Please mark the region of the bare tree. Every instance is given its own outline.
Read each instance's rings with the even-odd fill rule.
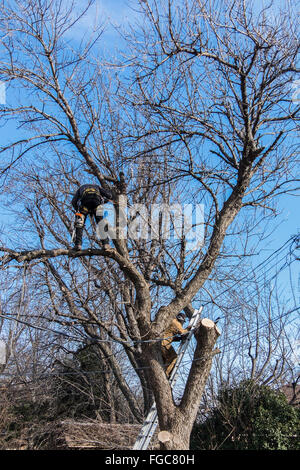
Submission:
[[[136,419],[142,418],[140,406],[107,342],[109,338],[124,347],[129,362],[136,371],[142,384],[146,409],[154,395],[158,412],[160,429],[168,432],[169,440],[161,444],[163,449],[186,449],[215,353],[214,345],[220,333],[212,320],[203,319],[195,335],[196,345],[186,385],[179,404],[175,402],[163,367],[159,340],[169,322],[183,309],[190,315],[198,293],[204,291],[219,268],[229,272],[226,255],[237,259],[246,255],[249,235],[254,227],[255,215],[273,210],[271,201],[283,193],[293,192],[298,185],[292,170],[297,158],[292,140],[299,121],[299,106],[291,101],[291,86],[299,72],[296,63],[299,47],[296,16],[288,1],[278,16],[272,16],[275,6],[254,8],[251,3],[242,0],[181,2],[139,1],[142,26],[135,26],[129,38],[132,54],[122,63],[114,64],[122,69],[117,80],[106,74],[94,47],[102,34],[98,29],[91,40],[79,45],[67,38],[76,24],[74,4],[67,10],[61,2],[52,0],[3,3],[1,16],[2,46],[6,53],[0,67],[0,79],[23,86],[22,103],[2,108],[2,116],[21,118],[24,135],[1,149],[6,158],[3,169],[8,187],[10,169],[18,186],[7,188],[14,199],[21,200],[25,210],[21,218],[25,243],[20,239],[2,246],[4,266],[13,261],[32,263],[45,288],[37,294],[50,298],[52,321],[71,327],[70,321],[78,325],[77,334],[97,338],[105,355],[111,358],[111,367]],[[113,191],[117,215],[120,219],[125,197],[130,205],[138,202],[148,208],[156,204],[204,203],[207,209],[203,245],[191,251],[183,234],[176,240],[163,238],[160,224],[154,226],[158,233],[149,240],[124,238],[118,233],[109,249],[101,249],[96,237],[90,236],[91,248],[75,252],[69,247],[72,221],[67,203],[74,189],[84,177],[84,170],[88,171],[92,178]],[[90,273],[99,278],[91,291]],[[98,284],[98,298],[93,297]]]

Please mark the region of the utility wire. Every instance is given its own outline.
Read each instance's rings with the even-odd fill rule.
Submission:
[[[264,266],[267,262],[269,260],[281,252],[287,244],[288,244],[292,241],[295,242],[295,237],[290,237],[285,243],[274,252],[270,255],[268,257],[255,267],[254,272],[260,271]],[[203,305],[204,307],[209,304],[214,302],[215,299],[223,295],[229,291],[232,290],[232,286],[229,286],[229,287],[215,296],[214,295],[214,300],[212,300],[207,301]],[[260,275],[255,279],[254,277],[248,281],[254,280],[259,283],[259,279],[265,275],[271,268],[268,269],[268,270]],[[239,280],[242,281],[250,278],[249,277],[248,274],[243,277]],[[264,285],[268,282],[269,282],[279,273],[276,273],[270,280],[266,281]],[[282,261],[286,256],[286,255],[282,257],[280,261]],[[272,268],[278,264],[277,260],[275,264]],[[291,243],[289,247],[290,249],[292,244]]]
[[[252,333],[256,333],[259,330],[291,314],[300,309],[300,306],[295,308],[277,316],[276,318],[265,322],[265,323],[254,329],[250,332],[248,332],[222,346],[223,347],[231,346],[234,343],[238,341]],[[92,371],[83,371],[81,370],[77,372],[72,373],[66,372],[68,373],[60,372],[49,374],[41,378],[46,378],[54,376],[67,375],[91,375],[95,374],[108,373],[107,368],[102,370]],[[191,359],[187,361],[182,363],[182,365],[191,364],[194,362],[202,361],[207,359],[207,355],[196,359]],[[148,369],[151,367],[148,366],[133,368],[136,371]],[[2,373],[1,375],[14,376],[13,374],[7,373]],[[229,352],[230,350],[224,351]]]
[[[139,343],[143,343],[161,341],[164,339],[173,339],[173,337],[156,338],[152,340],[133,340],[129,341],[108,339],[102,339],[90,337],[81,339],[77,337],[61,331],[44,327],[34,325],[26,321],[20,319],[12,318],[6,315],[0,314],[0,317],[10,320],[18,321],[20,323],[24,324],[29,327],[41,330],[50,332],[64,337],[76,342],[82,343],[82,341],[88,339],[90,344],[90,345],[100,343],[115,343],[121,345],[131,344],[133,346]],[[290,239],[286,241],[283,245],[257,266],[257,268],[261,269],[267,261],[281,251],[291,240],[295,241],[295,237],[291,237]],[[266,280],[264,285],[272,280],[279,273],[277,272],[268,280]],[[216,298],[233,288],[229,287],[215,297]],[[288,264],[281,267],[279,271],[280,272],[285,268],[289,266],[295,259]],[[209,301],[202,305],[204,306],[213,301]],[[297,310],[297,308],[287,313],[288,314]],[[224,346],[231,344],[236,341],[232,341]],[[145,369],[143,368],[137,368],[135,370]],[[111,354],[114,355],[120,352],[116,352]],[[223,319],[226,315],[225,315],[219,319]],[[237,341],[243,337],[236,339]],[[277,319],[273,320],[276,321]]]
[[[82,339],[64,332],[46,327],[37,326],[32,324],[27,321],[21,320],[20,318],[16,319],[15,317],[10,317],[6,315],[0,314],[0,317],[12,321],[16,321],[29,327],[57,334],[65,337],[71,340],[82,343]],[[121,339],[119,340],[94,338],[90,336],[83,339],[88,339],[96,343],[108,343],[125,344],[129,344],[132,346],[139,343],[146,343],[160,341],[164,339],[172,339],[175,335],[167,338],[166,337],[162,338],[157,338],[149,340],[137,340],[125,341]],[[223,292],[219,294],[214,298],[216,298],[225,293],[232,288],[228,288]],[[265,284],[271,281],[278,273],[275,273],[270,279],[265,282]],[[209,301],[205,303],[202,305],[204,306],[213,301]],[[223,317],[219,317],[220,320],[227,316],[225,314]],[[292,262],[283,268],[288,267],[291,263],[295,261],[294,259]],[[282,268],[278,271],[281,272]],[[247,301],[247,299],[244,300]]]

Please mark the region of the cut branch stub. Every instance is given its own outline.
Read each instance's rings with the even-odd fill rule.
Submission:
[[[170,432],[163,430],[158,433],[158,438],[159,442],[164,443],[171,441],[171,436]]]
[[[220,336],[221,333],[216,324],[211,320],[207,318],[203,318],[200,322],[198,327],[195,332],[195,336],[199,344],[207,348],[211,349],[219,336]]]

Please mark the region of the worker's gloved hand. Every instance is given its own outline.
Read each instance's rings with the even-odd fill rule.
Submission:
[[[178,342],[182,340],[182,335],[175,335],[173,338],[173,342]]]
[[[181,337],[181,341],[184,342],[185,342],[188,336],[188,333],[187,333],[180,335]]]

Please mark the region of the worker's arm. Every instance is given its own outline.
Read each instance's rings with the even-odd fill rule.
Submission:
[[[185,330],[182,326],[181,323],[177,320],[176,319],[176,323],[178,335],[179,334],[184,335],[188,333],[190,331],[191,327],[192,326],[188,326]]]
[[[113,197],[111,192],[105,189],[100,187],[100,192],[101,196],[105,199],[105,202],[112,201],[112,199]]]
[[[182,326],[180,322],[176,319],[175,319],[173,324],[174,324],[176,330],[174,338],[177,338],[172,341],[180,341],[184,340],[187,336],[191,328],[191,326],[188,326],[185,330]]]

